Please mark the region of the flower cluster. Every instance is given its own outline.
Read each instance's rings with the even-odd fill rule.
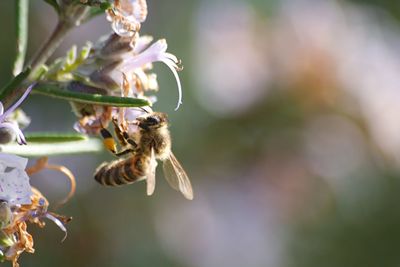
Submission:
[[[69,86],[69,90],[77,92],[94,93],[128,97],[143,98],[152,103],[156,101],[156,97],[145,95],[149,91],[157,91],[159,88],[156,74],[151,72],[153,63],[162,62],[171,70],[176,80],[178,91],[178,101],[176,109],[182,104],[182,88],[178,73],[181,69],[180,62],[175,55],[167,52],[167,43],[165,39],[161,39],[152,43],[153,37],[139,34],[140,25],[147,17],[147,5],[145,0],[122,0],[114,2],[114,6],[107,11],[107,18],[111,23],[114,32],[107,36],[102,37],[94,46],[89,43],[78,54],[74,46],[65,58],[58,59],[50,68],[45,76],[46,80],[67,81],[72,81]],[[79,103],[72,103],[73,108],[79,119],[74,128],[80,132],[91,134],[98,134],[101,127],[107,126],[112,116],[119,112],[119,109],[93,105],[87,105]]]
[[[180,80],[177,71],[182,69],[178,66],[179,61],[173,54],[166,52],[168,46],[165,39],[161,39],[151,44],[154,39],[150,36],[140,36],[137,34],[133,37],[122,37],[115,33],[104,40],[101,40],[93,50],[93,55],[89,57],[86,64],[82,64],[77,70],[80,76],[84,75],[90,77],[91,82],[97,85],[107,88],[122,88],[127,86],[122,86],[125,78],[129,85],[128,89],[127,96],[143,97],[145,92],[149,90],[158,90],[157,75],[150,72],[152,68],[152,64],[156,62],[163,62],[172,72],[176,80],[178,89],[179,97],[177,107],[178,109],[182,101],[182,92]]]
[[[28,173],[32,173],[37,171],[38,167],[35,166],[25,170],[28,160],[15,155],[0,153],[0,249],[0,260],[7,260],[11,261],[14,267],[18,267],[18,258],[24,251],[30,253],[34,253],[33,242],[33,238],[26,229],[28,224],[37,224],[40,228],[45,226],[43,219],[47,218],[55,223],[66,235],[66,229],[63,225],[71,219],[48,211],[49,203],[39,190],[30,186]]]
[[[12,262],[13,267],[19,267],[18,258],[24,251],[30,253],[34,253],[33,242],[33,238],[27,230],[27,223],[35,224],[41,227],[45,227],[44,217],[56,223],[66,234],[66,229],[63,225],[71,219],[48,211],[49,201],[35,188],[30,186],[28,173],[32,174],[39,171],[44,168],[47,163],[31,167],[27,172],[26,167],[28,159],[13,155],[0,152],[0,261],[8,260]],[[24,135],[19,127],[20,116],[17,109],[21,103],[25,100],[31,91],[34,84],[32,84],[26,90],[19,100],[4,112],[4,107],[0,101],[0,130],[7,130],[0,133],[2,143],[9,143],[12,139],[16,138],[18,144],[23,145],[27,145],[26,140]],[[68,171],[61,169],[71,180],[73,185],[70,196],[73,194],[75,184],[73,175]],[[25,118],[28,124],[30,120]],[[57,168],[64,167],[62,166],[57,166]],[[43,161],[37,161],[43,163]]]
[[[0,101],[0,143],[8,143],[13,140],[16,139],[18,143],[26,145],[26,141],[24,136],[19,126],[20,117],[25,118],[25,125],[29,124],[29,117],[28,119],[21,110],[18,116],[18,108],[20,104],[24,101],[29,94],[32,89],[33,85],[32,83],[27,89],[20,99],[18,101],[5,111],[4,110],[4,106]]]

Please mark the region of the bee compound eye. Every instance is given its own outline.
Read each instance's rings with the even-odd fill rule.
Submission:
[[[152,116],[150,117],[148,117],[147,122],[148,124],[153,125],[158,124],[160,122],[159,119],[159,118]]]

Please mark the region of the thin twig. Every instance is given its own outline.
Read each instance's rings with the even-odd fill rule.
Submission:
[[[75,27],[80,25],[84,19],[87,15],[89,8],[82,5],[72,5],[72,4],[64,8],[63,11],[60,15],[58,24],[49,38],[44,44],[32,60],[30,65],[32,69],[32,73],[35,74],[36,70],[43,64],[47,61],[47,59],[51,56],[61,43],[65,37],[68,32]]]
[[[24,63],[26,53],[28,37],[28,8],[29,4],[28,0],[16,0],[15,5],[16,3],[16,37],[17,35],[16,44],[16,58],[14,64],[13,71],[13,75],[16,76],[22,71]]]
[[[36,54],[31,63],[32,73],[35,73],[37,69],[38,68],[47,61],[47,59],[51,56],[61,43],[66,35],[72,27],[73,26],[68,24],[64,21],[60,20],[48,40],[47,40]]]

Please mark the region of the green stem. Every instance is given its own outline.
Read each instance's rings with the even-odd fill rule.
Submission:
[[[22,87],[23,82],[26,80],[30,73],[30,68],[27,68],[27,69],[19,74],[4,87],[0,92],[0,100],[6,109],[12,104],[12,100],[18,98],[15,94],[17,90],[18,92],[17,88],[21,88],[24,90],[21,90],[23,93],[26,88]]]
[[[75,27],[80,25],[84,19],[87,15],[89,8],[84,6],[80,4],[72,4],[65,6],[65,10],[60,14],[59,21],[57,25],[52,34],[47,41],[41,48],[33,59],[31,63],[32,73],[33,75],[40,66],[45,63],[50,56],[51,56],[61,43],[68,32]]]
[[[33,142],[47,143],[62,142],[81,141],[89,139],[86,135],[85,135],[73,132],[74,133],[66,133],[46,132],[26,132],[24,133],[27,143]]]
[[[43,45],[37,53],[33,59],[31,63],[32,73],[34,74],[40,66],[44,64],[47,60],[54,52],[62,42],[66,35],[73,26],[69,24],[64,21],[60,20],[57,25],[53,32],[49,38]]]
[[[6,145],[0,145],[0,151],[4,153],[9,153],[29,157],[57,156],[58,155],[70,155],[86,153],[97,153],[103,151],[103,145],[101,141],[94,138],[90,138],[86,140],[65,142],[51,142],[47,143],[35,142],[29,142],[27,146],[22,146],[15,143],[10,143]]]
[[[16,44],[17,49],[16,52],[16,58],[14,63],[13,74],[15,76],[21,72],[23,68],[27,45],[28,37],[28,7],[29,3],[28,0],[16,0],[15,5],[16,3],[16,33],[17,37]]]

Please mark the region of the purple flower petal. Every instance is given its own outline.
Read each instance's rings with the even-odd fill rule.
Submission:
[[[0,128],[6,128],[10,129],[16,133],[17,137],[17,141],[20,145],[25,144],[26,144],[26,141],[24,136],[22,132],[19,128],[17,124],[16,123],[8,122],[4,122],[0,123]]]
[[[63,242],[64,242],[67,237],[67,230],[63,223],[57,218],[54,216],[48,213],[46,213],[45,216],[47,218],[55,223],[65,234],[62,240],[60,241]]]
[[[136,54],[138,54],[142,52],[147,48],[148,48],[150,43],[153,41],[153,37],[152,36],[144,35],[145,36],[140,36],[137,40],[135,44],[133,52]]]
[[[15,103],[5,112],[0,116],[0,122],[5,120],[5,118],[15,110],[25,99],[29,94],[36,83],[34,83],[29,86],[19,100]]]
[[[145,65],[150,63],[157,62],[162,62],[167,65],[172,72],[176,80],[178,87],[178,103],[175,109],[176,111],[182,103],[182,92],[181,83],[177,72],[178,66],[177,67],[178,59],[174,55],[170,53],[166,53],[167,47],[167,43],[164,39],[160,39],[145,50],[141,53],[132,57],[128,58],[122,62],[121,67],[121,71],[125,73],[135,69],[140,68]]]
[[[0,199],[5,200],[11,204],[15,205],[18,204],[31,204],[31,199],[32,191],[31,187],[29,183],[29,177],[25,171],[25,168],[28,160],[25,158],[10,154],[0,153],[0,164],[1,168],[0,173]]]
[[[17,169],[25,170],[26,167],[28,162],[28,159],[15,155],[11,154],[3,153],[0,152],[0,165],[1,163],[8,167],[19,168]]]

